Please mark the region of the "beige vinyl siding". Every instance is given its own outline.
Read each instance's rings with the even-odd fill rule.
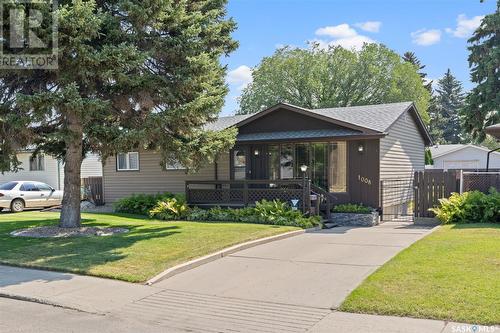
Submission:
[[[425,150],[425,145],[424,140],[418,128],[416,121],[410,113],[406,112],[388,129],[388,135],[380,140],[380,179],[411,178],[414,171],[420,170],[424,170],[425,164],[424,154]]]
[[[81,171],[81,178],[92,177],[97,177],[102,176],[102,163],[101,163],[99,155],[95,154],[88,154],[82,162]]]
[[[214,164],[208,164],[195,173],[186,173],[186,170],[181,169],[177,170],[164,170],[160,165],[160,155],[152,151],[139,151],[139,171],[116,171],[116,157],[110,157],[103,166],[103,181],[105,202],[109,204],[114,202],[118,199],[136,193],[149,193],[151,194],[164,192],[185,193],[185,180],[215,180],[215,168]],[[229,180],[229,158],[228,154],[222,154],[219,159],[218,164],[218,178],[221,180]]]
[[[0,173],[0,183],[4,183],[10,181],[37,181],[45,183],[56,189],[60,189],[63,185],[58,178],[58,170],[62,172],[62,166],[57,159],[49,155],[44,154],[44,170],[30,171],[30,166],[29,161],[32,153],[28,152],[22,152],[17,155],[18,160],[21,162],[20,168],[23,168],[17,172],[6,172],[3,174]]]

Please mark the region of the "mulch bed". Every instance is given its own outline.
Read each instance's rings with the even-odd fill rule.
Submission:
[[[77,237],[100,236],[110,236],[115,234],[119,234],[128,232],[128,229],[124,228],[116,228],[94,227],[65,228],[63,228],[56,226],[46,226],[44,227],[36,227],[16,230],[10,233],[12,236],[19,237],[48,238],[56,238]]]

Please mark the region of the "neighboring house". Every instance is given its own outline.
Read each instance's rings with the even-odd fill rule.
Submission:
[[[430,148],[434,164],[425,168],[434,169],[441,169],[445,170],[452,169],[485,169],[486,167],[487,155],[490,149],[483,147],[470,144],[451,144],[447,145],[438,145],[430,147]],[[496,152],[490,153],[490,163],[489,165],[490,169],[500,169],[500,153]]]
[[[19,151],[17,158],[21,163],[20,168],[23,168],[17,172],[6,172],[3,174],[0,173],[0,183],[4,183],[8,181],[16,180],[29,181],[37,181],[45,183],[58,190],[62,190],[64,186],[64,164],[59,160],[49,155],[41,153],[34,157],[33,156],[33,151],[29,150]],[[94,154],[89,154],[82,163],[81,176],[83,178],[95,176],[102,176],[102,164],[98,156]]]
[[[248,202],[270,197],[274,193],[293,192],[292,179],[298,187],[303,176],[300,166],[307,165],[307,175],[316,190],[323,189],[334,203],[361,203],[377,208],[382,206],[380,180],[399,179],[411,180],[415,171],[424,169],[424,149],[433,143],[413,103],[412,102],[311,110],[287,104],[279,104],[255,114],[219,118],[216,122],[207,125],[207,129],[220,130],[231,127],[238,127],[238,134],[235,146],[228,152],[220,155],[217,163],[211,164],[192,174],[178,166],[172,166],[165,169],[160,166],[160,155],[152,151],[137,151],[120,154],[107,160],[103,169],[103,181],[105,201],[111,203],[122,197],[135,193],[150,193],[165,192],[186,193],[191,204],[240,204],[244,199]],[[241,180],[266,180],[259,184],[252,184]],[[250,192],[244,194],[243,187],[250,187]],[[198,181],[197,187],[192,182],[186,185],[186,181]],[[384,198],[384,206],[391,202]]]

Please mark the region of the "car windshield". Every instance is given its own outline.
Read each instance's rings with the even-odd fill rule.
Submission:
[[[8,182],[0,185],[0,190],[12,190],[18,183],[19,182],[15,182],[11,181],[12,182]]]

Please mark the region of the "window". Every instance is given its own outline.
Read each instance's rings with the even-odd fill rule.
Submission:
[[[183,165],[178,162],[175,162],[171,163],[167,163],[165,169],[168,170],[184,170],[186,169]]]
[[[347,147],[346,142],[337,142],[330,145],[329,158],[329,192],[347,192]]]
[[[139,153],[137,152],[129,152],[127,153],[121,153],[117,155],[117,170],[120,171],[135,171],[139,170]]]
[[[49,185],[42,183],[37,183],[36,185],[39,190],[42,191],[52,191],[52,189]]]
[[[328,166],[327,168],[328,162],[327,158],[328,148],[328,144],[324,143],[312,143],[311,146],[311,163],[310,168],[311,180],[313,184],[327,190],[328,186],[327,174]]]
[[[0,185],[0,190],[12,190],[18,183],[19,182],[15,182],[11,181],[12,182],[3,183],[5,184]]]
[[[234,175],[234,180],[242,180],[246,179],[246,154],[244,150],[238,149],[234,149],[233,152]]]
[[[40,154],[33,157],[33,156],[30,157],[29,162],[30,167],[30,171],[43,171],[44,169],[44,155]]]
[[[294,178],[294,146],[290,144],[286,145],[281,146],[280,162],[280,171],[281,179],[289,179]]]
[[[303,165],[310,166],[310,145],[306,143],[302,144],[296,144],[295,147],[295,168],[294,170],[295,178],[303,178],[304,176],[303,172],[301,170],[301,166]]]
[[[279,174],[279,145],[272,145],[268,147],[269,163],[269,179],[274,180],[280,179]]]
[[[38,187],[33,183],[29,182],[26,182],[22,184],[20,188],[21,191],[39,191]]]

